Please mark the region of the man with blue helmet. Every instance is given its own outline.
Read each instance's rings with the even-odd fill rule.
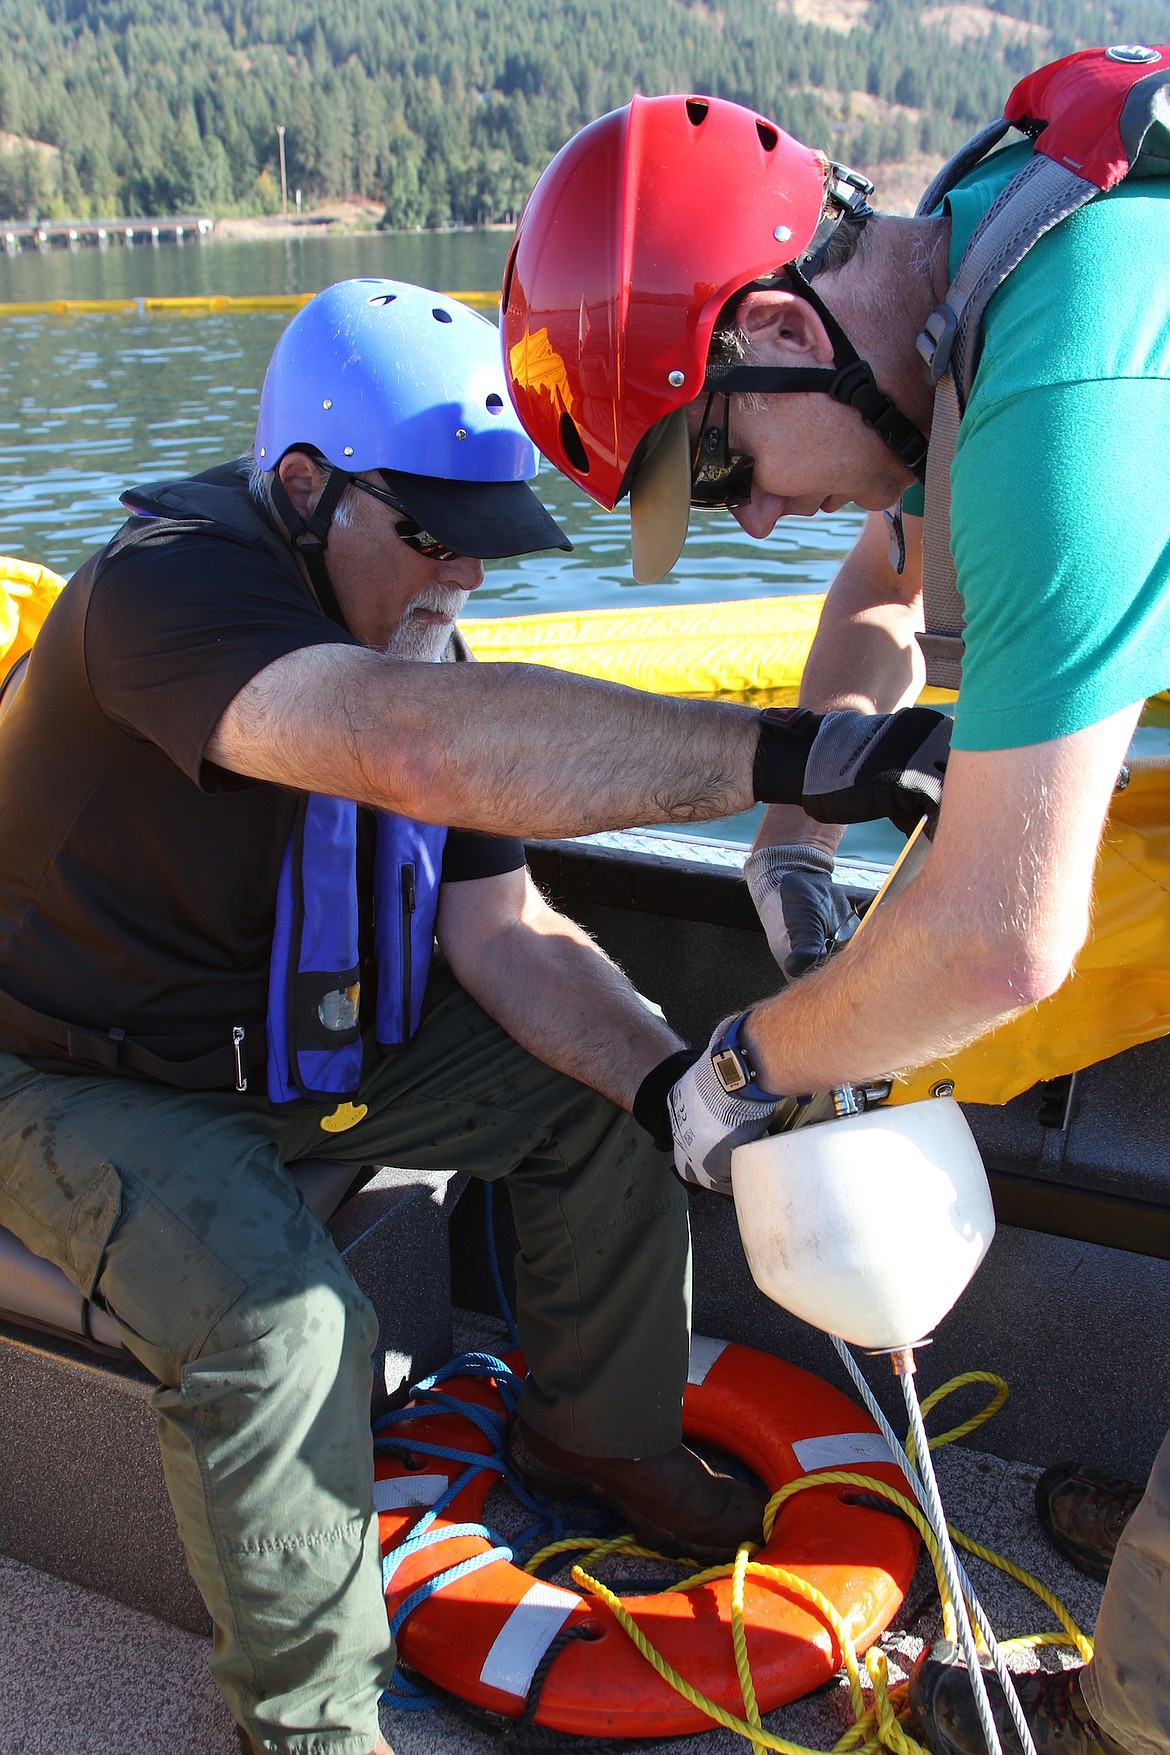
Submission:
[[[376,1705],[394,1662],[381,1591],[369,1420],[373,1312],[285,1171],[305,1157],[506,1175],[521,1240],[519,1325],[530,1369],[510,1435],[513,1462],[535,1485],[607,1498],[651,1544],[714,1560],[760,1532],[762,1496],[709,1470],[680,1443],[690,1265],[685,1193],[666,1168],[667,1094],[691,1055],[589,939],[534,892],[516,834],[554,835],[635,822],[727,814],[759,797],[806,797],[805,766],[841,729],[806,715],[786,722],[720,703],[678,703],[534,668],[462,664],[455,623],[484,559],[568,544],[527,484],[537,461],[507,398],[495,329],[450,299],[396,281],[343,282],[310,301],[278,342],[263,388],[254,456],[190,479],[130,490],[126,525],[77,572],[50,615],[0,730],[0,1221],[111,1314],[129,1349],[158,1379],[155,1407],[167,1480],[190,1566],[214,1621],[213,1673],[249,1748],[309,1755],[384,1753]],[[913,810],[938,795],[939,775],[918,752],[935,723],[905,716],[833,774],[862,814]]]

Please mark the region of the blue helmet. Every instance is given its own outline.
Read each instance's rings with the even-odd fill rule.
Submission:
[[[338,472],[324,522],[349,475],[378,469],[420,524],[458,552],[488,557],[572,545],[524,483],[538,472],[538,453],[515,415],[506,384],[496,326],[452,298],[405,282],[372,278],[342,281],[318,293],[289,323],[272,354],[262,388],[255,441],[255,459],[264,470],[274,470],[289,449],[317,451]],[[276,495],[283,516],[292,510]]]
[[[263,384],[256,435],[256,460],[270,470],[292,445],[312,446],[336,466],[351,473],[384,468],[463,481],[519,481],[535,476],[539,460],[513,409],[504,377],[498,331],[492,323],[454,300],[426,289],[390,279],[357,279],[339,282],[316,295],[292,320],[276,344]]]

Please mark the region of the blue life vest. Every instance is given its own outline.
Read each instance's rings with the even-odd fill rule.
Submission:
[[[358,808],[352,801],[311,793],[300,809],[282,861],[271,958],[267,1026],[267,1084],[270,1103],[277,1105],[310,1099],[347,1101],[358,1094],[362,1065],[357,837]],[[377,812],[373,878],[375,972],[374,1038],[381,1048],[409,1041],[419,1023],[432,951],[446,828],[387,812]]]

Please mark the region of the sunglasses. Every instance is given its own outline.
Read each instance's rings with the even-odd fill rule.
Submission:
[[[755,459],[731,450],[728,430],[730,393],[723,393],[722,423],[711,422],[712,406],[719,391],[712,391],[708,396],[691,462],[690,503],[692,507],[722,507],[733,509],[750,501]]]
[[[404,515],[395,524],[395,532],[403,542],[415,552],[429,559],[441,561],[458,558],[458,552],[445,545],[418,524],[409,514],[408,510],[396,496],[386,489],[377,487],[358,476],[352,476],[351,481],[352,485]]]

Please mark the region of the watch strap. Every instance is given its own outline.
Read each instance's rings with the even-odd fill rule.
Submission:
[[[720,1087],[730,1096],[756,1102],[776,1103],[782,1100],[782,1094],[770,1092],[763,1087],[758,1078],[742,1036],[743,1028],[750,1013],[750,1009],[735,1016],[721,1037],[709,1050],[713,1073]]]

